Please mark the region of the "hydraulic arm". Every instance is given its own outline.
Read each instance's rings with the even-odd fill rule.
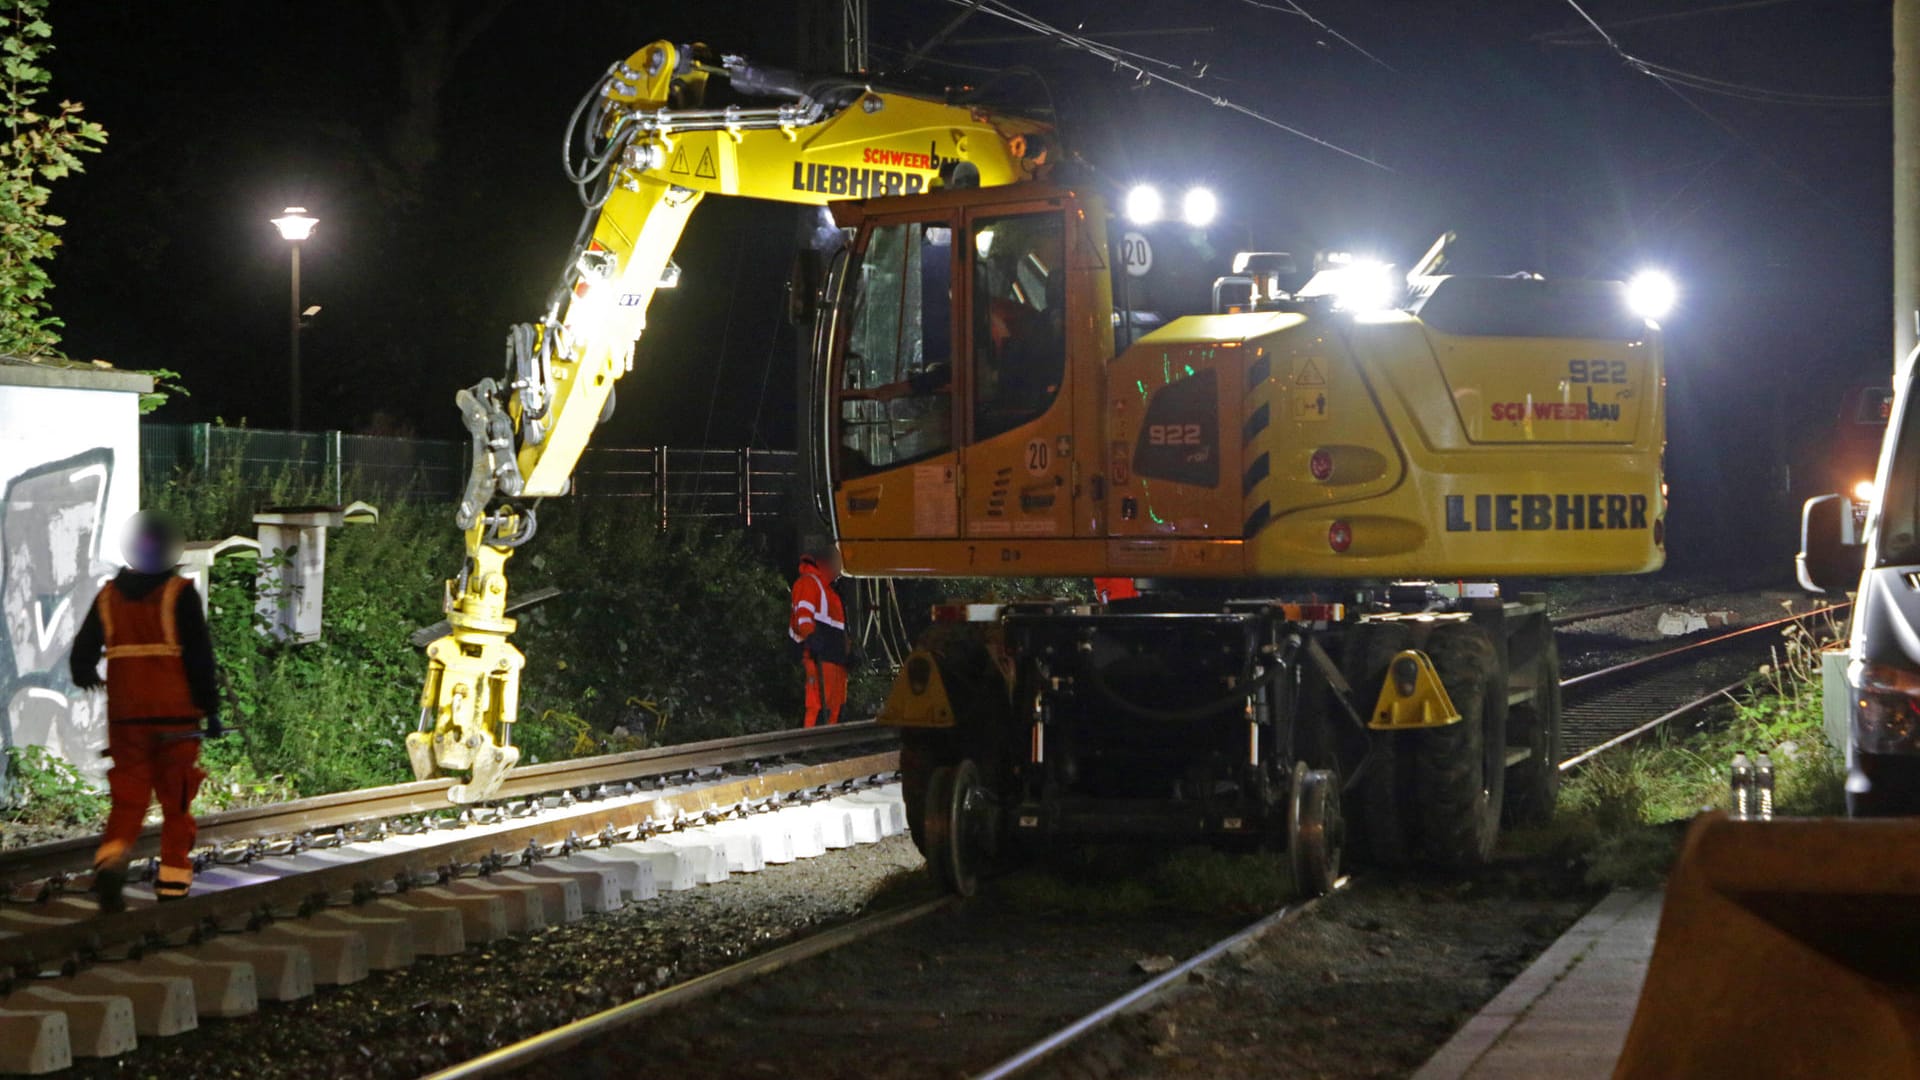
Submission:
[[[679,276],[670,257],[694,208],[708,193],[820,206],[835,200],[916,194],[942,187],[989,186],[1029,181],[1047,163],[1046,124],[873,86],[853,76],[810,80],[692,47],[654,42],[613,66],[582,100],[570,123],[565,164],[587,211],[544,315],[509,330],[505,373],[458,392],[456,401],[472,441],[472,469],[456,515],[467,552],[459,576],[448,582],[444,603],[451,631],[430,645],[419,727],[406,741],[415,776],[467,773],[448,793],[455,803],[486,799],[519,757],[510,737],[524,657],[508,640],[516,623],[507,613],[506,561],[535,533],[537,500],[565,493],[592,432],[611,410],[615,382],[630,369],[652,296]],[[706,93],[715,79],[730,83],[735,95],[776,104],[709,104]]]

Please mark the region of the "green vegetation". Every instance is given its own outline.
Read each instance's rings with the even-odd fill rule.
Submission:
[[[787,582],[752,538],[734,535],[659,535],[642,516],[623,507],[569,503],[542,507],[540,537],[511,563],[516,594],[556,586],[561,595],[521,612],[515,641],[528,655],[514,737],[528,763],[777,728],[797,718],[799,687],[784,631]],[[202,806],[316,794],[410,779],[403,738],[417,726],[425,662],[409,635],[440,620],[443,583],[461,565],[461,540],[444,507],[384,505],[379,524],[346,526],[329,532],[323,640],[306,645],[279,645],[257,633],[255,562],[231,557],[217,564],[210,590],[212,621],[232,736],[207,744],[204,758],[212,775]],[[207,477],[188,473],[150,483],[146,504],[172,513],[192,537],[250,532],[255,507],[318,501],[290,477],[249,482],[236,467]]]
[[[52,314],[47,294],[53,285],[45,265],[61,242],[55,230],[66,222],[49,211],[50,183],[83,170],[80,154],[98,152],[108,137],[102,125],[82,119],[82,105],[63,99],[50,108],[41,103],[49,88],[52,73],[43,65],[52,50],[50,27],[45,17],[49,0],[0,0],[0,109],[6,127],[7,146],[0,172],[0,354],[26,358],[59,357],[61,320]]]
[[[6,748],[8,791],[11,804],[5,824],[11,826],[94,829],[104,822],[108,806],[107,796],[92,786],[65,760],[38,746]]]
[[[1756,674],[1747,691],[1729,700],[1694,728],[1595,758],[1569,777],[1561,793],[1555,820],[1547,828],[1518,834],[1506,845],[1511,852],[1553,852],[1583,859],[1594,884],[1632,886],[1658,883],[1670,867],[1687,820],[1704,808],[1730,809],[1731,763],[1736,752],[1770,755],[1775,769],[1775,813],[1781,816],[1833,815],[1844,811],[1844,770],[1841,755],[1828,744],[1822,726],[1820,650],[1838,635],[1833,626],[1803,621],[1788,627],[1784,648]]]

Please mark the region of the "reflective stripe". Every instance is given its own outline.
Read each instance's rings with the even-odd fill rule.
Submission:
[[[821,612],[817,617],[820,622],[835,628],[845,630],[844,622],[833,619],[831,616]]]
[[[800,635],[791,628],[789,630],[789,636],[792,641],[799,643],[803,641]]]
[[[803,610],[812,613],[817,613],[818,609],[810,602],[802,600],[803,601],[796,601],[793,608],[797,611]]]
[[[184,578],[176,576],[168,579],[163,587],[161,600],[162,608],[161,613],[162,639],[168,646],[178,646],[178,637],[176,623],[176,614],[180,592],[187,583]]]
[[[180,645],[158,644],[112,646],[105,650],[105,655],[109,660],[116,659],[146,657],[180,657],[183,651]]]
[[[97,850],[94,863],[96,869],[114,868],[127,862],[133,847],[131,842],[118,839],[104,839]]]
[[[178,886],[183,888],[192,882],[193,871],[190,866],[175,866],[163,863],[157,869],[157,884],[165,886]]]

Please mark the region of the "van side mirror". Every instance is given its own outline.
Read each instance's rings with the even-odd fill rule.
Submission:
[[[1803,508],[1800,550],[1795,559],[1799,583],[1804,590],[1817,593],[1843,593],[1856,588],[1864,568],[1865,538],[1855,503],[1844,495],[1830,494],[1808,499]]]

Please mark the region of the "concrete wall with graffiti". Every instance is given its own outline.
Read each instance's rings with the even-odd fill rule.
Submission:
[[[0,662],[0,746],[43,745],[92,777],[104,774],[105,698],[77,690],[69,679],[67,660],[72,640],[99,586],[118,569],[120,527],[139,507],[138,394],[152,385],[145,377],[119,372],[44,367],[0,361]]]

